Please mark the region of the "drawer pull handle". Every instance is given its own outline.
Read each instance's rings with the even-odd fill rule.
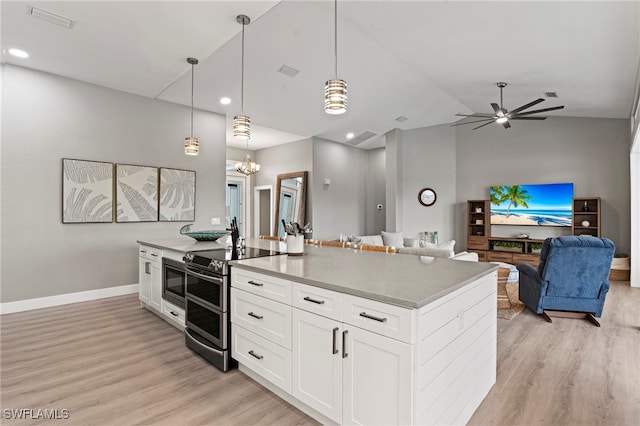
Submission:
[[[140,253],[147,253],[147,251],[145,250],[140,250]]]
[[[248,283],[253,285],[256,286],[260,287],[264,285],[263,283],[256,282],[252,280],[249,280]]]
[[[346,344],[346,335],[348,334],[348,330],[344,330],[342,334],[342,343],[343,351],[342,358],[344,358],[348,357],[347,349]]]
[[[338,353],[337,344],[337,333],[339,329],[340,328],[336,327],[333,330],[333,345],[332,354],[336,354]]]
[[[308,297],[304,297],[303,300],[317,304],[323,305],[325,302],[324,300],[318,300]]]
[[[249,312],[248,315],[254,318],[259,319],[263,319],[263,316],[261,315],[254,314],[253,312]]]
[[[151,256],[156,257],[157,257],[159,256],[155,253],[151,253]]]
[[[253,350],[250,350],[248,353],[252,356],[259,360],[263,359],[263,356],[261,355],[256,354]]]
[[[179,315],[179,314],[173,311],[170,311],[170,314],[176,317],[180,316]]]
[[[387,317],[383,318],[372,316],[368,314],[365,313],[367,312],[361,312],[359,315],[362,317],[380,322],[385,322],[387,321]]]

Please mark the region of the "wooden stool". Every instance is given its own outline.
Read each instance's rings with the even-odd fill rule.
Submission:
[[[510,273],[510,269],[506,268],[498,268],[497,295],[497,309],[510,309],[511,307],[506,288],[507,281]]]

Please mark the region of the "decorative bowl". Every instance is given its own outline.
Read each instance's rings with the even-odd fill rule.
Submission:
[[[194,239],[198,241],[215,241],[221,237],[231,234],[231,231],[223,230],[209,230],[195,231],[191,232],[190,229],[191,223],[183,226],[180,230],[180,235],[185,235]]]

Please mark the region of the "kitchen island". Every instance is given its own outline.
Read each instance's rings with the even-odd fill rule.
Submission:
[[[291,403],[323,423],[352,424],[462,424],[467,422],[495,382],[496,368],[496,298],[497,266],[489,264],[308,245],[303,256],[284,255],[233,261],[231,287],[232,356],[239,362],[242,371]]]

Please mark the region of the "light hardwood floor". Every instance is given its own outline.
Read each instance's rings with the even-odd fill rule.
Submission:
[[[139,306],[136,295],[132,295],[1,316],[1,424],[44,424],[51,420],[14,421],[6,418],[5,410],[23,408],[69,410],[69,419],[55,422],[66,425],[182,425],[317,424],[313,420],[266,390],[236,370],[223,374],[186,348],[182,333]],[[626,282],[612,282],[599,329],[585,320],[555,318],[552,325],[527,310],[511,321],[498,319],[498,360],[497,383],[472,418],[470,424],[520,425],[636,425],[640,423],[640,289],[632,289]]]

